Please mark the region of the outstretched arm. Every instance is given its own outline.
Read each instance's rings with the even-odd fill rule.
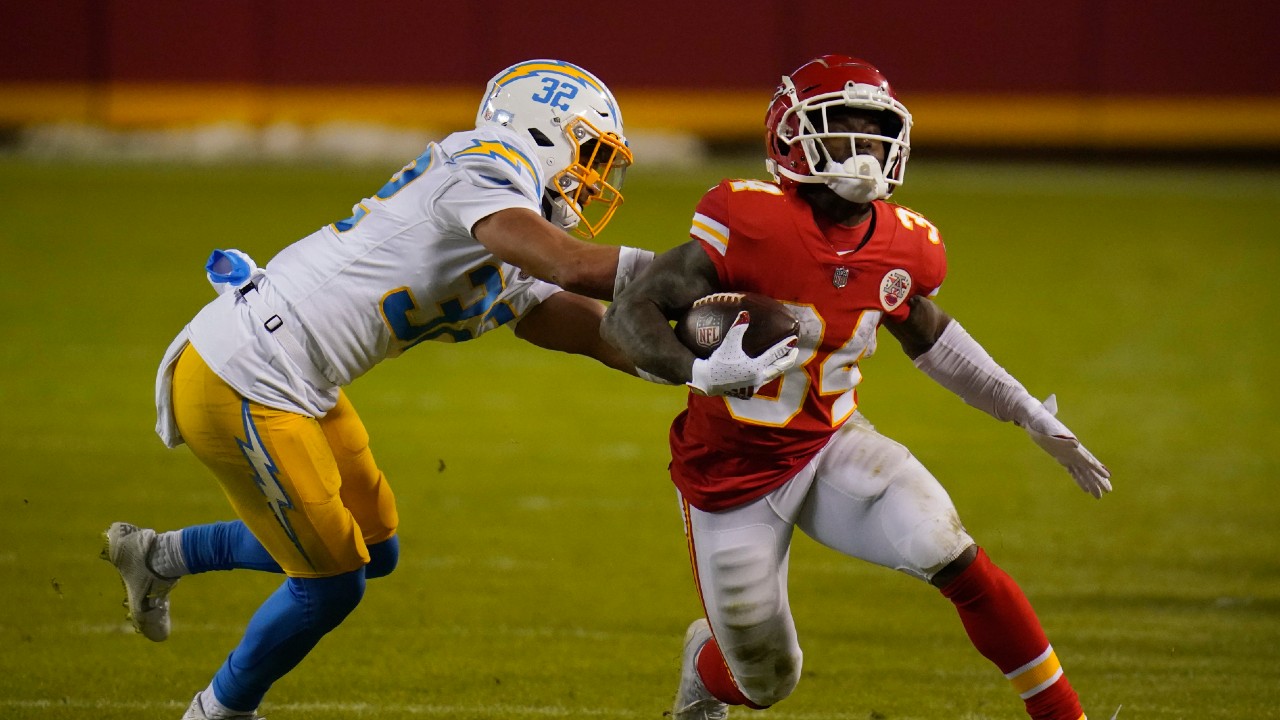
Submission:
[[[911,301],[911,312],[905,321],[885,324],[918,368],[968,403],[1002,421],[1011,420],[1026,430],[1035,443],[1064,466],[1083,490],[1098,498],[1111,490],[1110,471],[1089,452],[1062,422],[1056,419],[1056,399],[1051,395],[1043,404],[1034,397],[987,353],[957,322],[926,298],[914,297]]]
[[[647,271],[633,282],[614,302],[606,312],[601,331],[607,341],[618,348],[640,368],[648,374],[674,384],[684,384],[692,379],[691,371],[695,356],[676,338],[670,323],[698,299],[719,290],[719,282],[714,266],[696,241],[689,241],[655,258]]]
[[[583,241],[570,235],[527,208],[509,208],[491,214],[476,222],[472,228],[472,234],[478,242],[497,257],[533,276],[579,294],[607,301],[646,266],[654,254],[650,251]]]
[[[604,337],[634,362],[641,377],[657,382],[688,385],[694,392],[704,395],[732,395],[736,397],[750,397],[759,388],[784,372],[793,365],[798,353],[795,335],[784,339],[754,358],[747,355],[741,345],[749,320],[749,313],[742,312],[714,352],[707,359],[696,358],[676,337],[671,326],[695,301],[720,289],[716,269],[697,241],[690,241],[658,257],[647,270],[618,297],[606,313],[602,331]]]
[[[953,319],[936,304],[923,296],[914,296],[908,300],[910,312],[907,318],[900,322],[886,321],[885,326],[900,343],[905,353],[914,360],[930,350]]]
[[[616,348],[601,337],[600,327],[605,308],[599,301],[566,291],[555,293],[529,311],[515,326],[515,335],[541,348],[591,357],[608,366],[635,375],[635,366]]]

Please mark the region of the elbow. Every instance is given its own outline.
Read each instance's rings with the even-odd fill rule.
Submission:
[[[620,347],[620,335],[619,322],[617,314],[618,303],[615,302],[607,307],[605,312],[601,320],[599,331],[602,338],[611,345],[615,347]]]
[[[612,346],[617,348],[635,360],[638,353],[643,354],[644,346],[639,340],[643,335],[637,322],[636,313],[637,308],[634,302],[625,299],[608,304],[601,320],[599,332],[602,339]]]

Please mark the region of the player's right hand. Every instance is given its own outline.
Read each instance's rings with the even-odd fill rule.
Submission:
[[[744,335],[749,323],[749,314],[744,311],[739,313],[719,346],[707,359],[695,359],[692,368],[692,378],[688,385],[695,393],[710,396],[730,396],[742,398],[751,397],[760,388],[790,369],[798,357],[798,337],[793,335],[786,337],[754,358],[747,355],[742,345]]]

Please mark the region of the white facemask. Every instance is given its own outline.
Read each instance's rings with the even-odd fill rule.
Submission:
[[[885,178],[880,163],[873,155],[858,154],[838,165],[838,171],[847,177],[829,177],[824,180],[827,186],[843,198],[851,202],[866,203],[887,197],[889,193],[889,184]]]

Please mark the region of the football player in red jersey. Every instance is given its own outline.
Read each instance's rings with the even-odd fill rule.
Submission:
[[[704,194],[692,221],[691,241],[666,253],[615,301],[601,332],[650,375],[693,386],[687,406],[671,427],[672,477],[683,499],[686,531],[695,578],[707,616],[689,626],[673,716],[678,720],[725,718],[728,705],[767,708],[791,694],[800,676],[802,656],[787,596],[787,570],[791,537],[796,526],[828,548],[926,580],[952,601],[974,646],[1008,678],[1032,719],[1082,720],[1081,704],[1025,595],[969,536],[944,488],[905,447],[878,433],[856,409],[861,360],[875,351],[877,327],[884,324],[922,371],[972,405],[1003,421],[1014,421],[1068,470],[1082,489],[1096,497],[1110,491],[1109,472],[1055,416],[1054,400],[1038,401],[932,300],[946,274],[945,250],[937,228],[918,213],[885,200],[901,184],[909,151],[910,115],[875,66],[855,58],[830,54],[811,61],[783,79],[766,114],[766,150],[774,181],[726,180]],[[676,338],[669,324],[698,298],[718,291],[755,291],[785,302],[800,320],[798,356],[782,375],[760,386],[749,379],[707,389],[693,356]]]

